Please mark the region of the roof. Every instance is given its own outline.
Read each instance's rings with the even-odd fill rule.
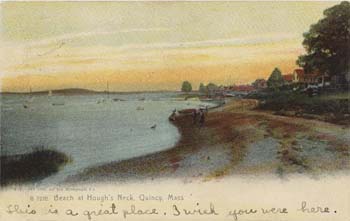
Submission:
[[[295,69],[294,72],[299,76],[304,75],[304,70],[302,69]]]
[[[266,80],[261,78],[262,79],[256,79],[255,82],[266,82]]]
[[[293,81],[293,74],[286,74],[288,75],[283,75],[283,79],[286,81]]]

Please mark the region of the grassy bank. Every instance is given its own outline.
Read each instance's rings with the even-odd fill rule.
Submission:
[[[349,93],[333,94],[325,94],[317,96],[310,97],[303,93],[286,91],[276,92],[268,94],[264,97],[259,99],[264,101],[259,105],[259,109],[266,110],[271,110],[276,112],[276,114],[288,116],[294,116],[307,118],[321,120],[333,123],[344,125],[350,125],[350,105]]]
[[[1,168],[1,176],[0,182],[1,186],[12,184],[17,184],[37,181],[49,176],[59,171],[60,167],[64,165],[70,161],[69,157],[63,153],[54,150],[44,149],[39,149],[30,153],[8,156],[1,156],[0,160]]]

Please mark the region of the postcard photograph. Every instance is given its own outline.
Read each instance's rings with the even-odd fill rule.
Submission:
[[[298,179],[308,179],[317,187],[329,179],[335,184],[338,176],[347,181],[350,174],[350,107],[349,103],[350,61],[350,3],[346,1],[272,1],[222,2],[214,1],[176,2],[91,2],[77,1],[65,2],[1,2],[1,55],[0,65],[1,73],[0,118],[1,126],[0,181],[2,194],[17,188],[76,187],[101,185],[127,186],[145,183],[156,188],[159,182],[176,182],[178,186],[195,185],[202,186],[211,185],[211,191],[220,191],[219,184],[229,185],[231,179],[242,179],[263,183],[264,179],[298,188]],[[207,218],[220,212],[210,202],[205,211],[196,206],[192,211],[171,206],[173,215],[198,215],[197,220],[205,215],[208,220],[237,220],[243,213],[247,219],[255,211],[245,210],[220,218]],[[24,218],[30,215],[32,205],[11,204],[1,204],[4,214]],[[112,216],[117,210],[112,204],[108,211],[89,213],[81,220],[103,220],[102,213]],[[309,208],[307,202],[301,200],[300,211],[320,214],[327,213],[326,206]],[[150,211],[139,211],[132,207],[130,214],[147,215],[158,218]],[[342,206],[349,209],[350,193],[345,191]],[[155,195],[144,194],[145,199],[158,200]],[[169,197],[176,201],[185,198],[180,194]],[[243,182],[236,189],[248,189]],[[283,208],[272,212],[283,214]],[[284,220],[271,218],[254,220]],[[337,210],[328,211],[336,216]],[[136,196],[124,196],[126,200]]]

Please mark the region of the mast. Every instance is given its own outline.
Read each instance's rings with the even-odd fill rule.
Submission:
[[[109,100],[109,82],[107,80],[107,97]]]
[[[30,85],[29,94],[29,99],[33,99],[32,90],[31,86]]]

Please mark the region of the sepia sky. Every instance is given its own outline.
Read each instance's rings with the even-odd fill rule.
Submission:
[[[257,78],[267,78],[274,67],[279,67],[283,73],[289,73],[296,67],[295,63],[297,56],[303,53],[302,40],[302,33],[308,30],[310,25],[317,22],[322,16],[323,10],[336,4],[335,2],[125,2],[9,2],[1,3],[0,50],[1,48],[0,73],[2,90],[20,92],[52,89],[65,88],[84,88],[104,91],[108,81],[112,91],[169,90],[178,90],[182,81],[189,80],[196,89],[200,82],[206,83],[211,82],[224,85],[250,83]]]

